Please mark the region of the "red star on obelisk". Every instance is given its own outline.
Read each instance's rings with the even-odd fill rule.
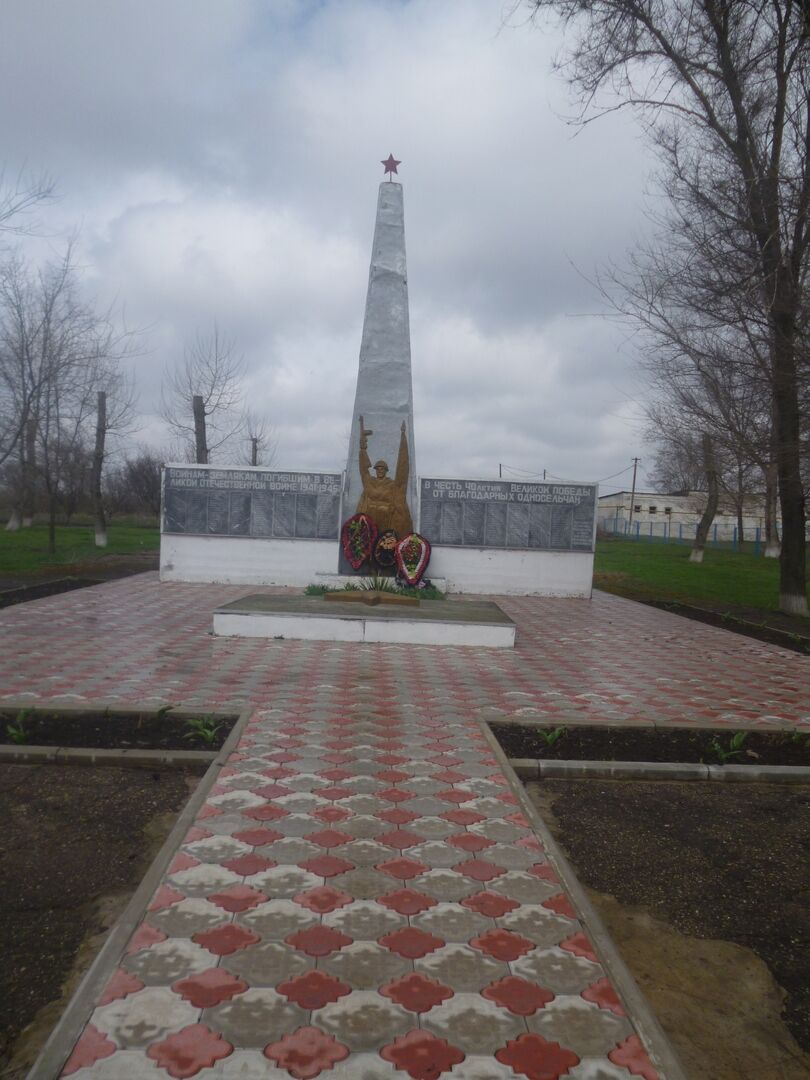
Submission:
[[[381,160],[381,162],[384,166],[384,175],[393,174],[398,174],[397,166],[402,162],[393,158],[393,155],[389,153],[389,157],[385,160]],[[390,182],[392,180],[392,176],[388,176]]]

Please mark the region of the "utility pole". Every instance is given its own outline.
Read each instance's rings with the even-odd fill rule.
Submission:
[[[639,457],[633,457],[633,474],[629,520],[629,524],[632,525],[636,484],[637,466],[639,461]]]
[[[503,464],[499,463],[499,478],[503,479],[502,478],[502,465]]]

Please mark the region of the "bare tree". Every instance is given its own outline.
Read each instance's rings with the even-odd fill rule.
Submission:
[[[128,457],[107,476],[105,486],[105,497],[114,512],[140,512],[156,516],[160,514],[161,498],[161,472],[164,461],[171,460],[172,455],[149,447],[141,447],[133,457]]]
[[[568,27],[580,27],[567,69],[586,106],[582,119],[625,106],[635,108],[654,143],[668,179],[673,231],[678,227],[678,197],[703,208],[702,222],[710,231],[695,237],[699,248],[713,245],[733,266],[741,255],[750,275],[746,282],[755,309],[762,312],[776,466],[783,527],[780,561],[780,607],[788,613],[807,614],[805,555],[805,505],[801,474],[800,369],[806,350],[806,301],[810,246],[810,25],[807,3],[800,0],[531,0],[532,9],[555,11]],[[603,106],[600,99],[605,90],[611,97]]]
[[[276,452],[276,441],[273,437],[271,427],[268,421],[249,410],[245,415],[245,428],[247,440],[247,452],[244,458],[245,463],[254,466],[261,466],[269,467],[273,463]]]
[[[648,441],[654,444],[650,476],[653,486],[660,492],[687,492],[699,489],[703,484],[705,473],[701,455],[699,438],[683,417],[674,417],[671,409],[659,405],[651,406],[649,416],[651,423],[646,435]]]
[[[211,331],[206,334],[197,333],[193,342],[185,351],[182,365],[166,374],[164,380],[161,414],[175,436],[194,449],[194,460],[200,464],[206,464],[231,441],[243,432],[246,420],[241,409],[242,397],[241,381],[244,373],[244,358],[235,352],[235,342],[221,335],[218,325],[214,323]]]
[[[108,358],[100,373],[100,383],[104,388],[96,391],[96,419],[94,448],[91,481],[95,522],[95,546],[107,547],[107,534],[103,492],[103,472],[108,450],[108,435],[122,435],[131,430],[135,404],[134,386],[130,377],[119,369],[116,362],[120,357]]]
[[[704,554],[705,545],[711,525],[716,515],[719,502],[718,472],[712,439],[709,434],[704,433],[702,440],[702,448],[708,497],[698,526],[689,561],[695,563],[702,563]]]
[[[108,314],[100,314],[79,295],[77,276],[70,245],[63,258],[32,273],[18,257],[10,261],[0,275],[0,354],[4,359],[0,403],[9,425],[27,433],[24,440],[12,433],[6,446],[8,456],[12,451],[11,439],[25,451],[22,465],[34,474],[46,493],[49,516],[49,550],[55,550],[55,517],[60,502],[72,502],[89,477],[89,445],[98,387],[117,385],[116,363],[129,352],[131,334],[115,328]],[[107,426],[121,413],[118,406],[108,411]]]
[[[55,193],[55,183],[52,177],[43,172],[37,175],[26,175],[21,170],[12,181],[8,181],[4,169],[0,173],[0,232],[9,233],[18,235],[29,234],[37,230],[39,223],[32,215],[34,208],[39,204],[53,198]]]

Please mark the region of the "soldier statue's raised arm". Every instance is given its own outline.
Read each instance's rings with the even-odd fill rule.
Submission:
[[[393,530],[400,539],[413,531],[412,518],[407,502],[407,488],[410,470],[406,423],[402,422],[396,470],[394,479],[388,476],[389,466],[384,460],[378,460],[373,467],[376,476],[370,473],[372,466],[368,451],[368,439],[374,432],[365,428],[363,417],[360,416],[359,466],[363,489],[356,512],[367,514],[377,525],[380,532]]]

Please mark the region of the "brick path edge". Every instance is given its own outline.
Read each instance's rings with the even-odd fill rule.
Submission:
[[[241,712],[231,732],[178,816],[172,829],[120,917],[114,925],[92,964],[82,979],[28,1074],[25,1080],[52,1080],[59,1076],[93,1010],[95,1003],[117,966],[121,955],[132,934],[143,918],[147,904],[161,881],[171,861],[239,740],[253,710]]]
[[[573,761],[519,758],[509,760],[509,765],[520,779],[536,781],[542,779],[593,779],[655,781],[706,781],[793,784],[810,784],[810,766],[749,766],[729,765],[723,766],[689,763],[624,762],[608,761]]]
[[[521,808],[542,842],[548,857],[569,894],[582,924],[585,928],[598,956],[610,979],[620,996],[657,1071],[668,1080],[688,1080],[674,1049],[646,999],[612,941],[607,930],[545,823],[528,797],[520,780],[487,724],[481,723],[488,741]]]

